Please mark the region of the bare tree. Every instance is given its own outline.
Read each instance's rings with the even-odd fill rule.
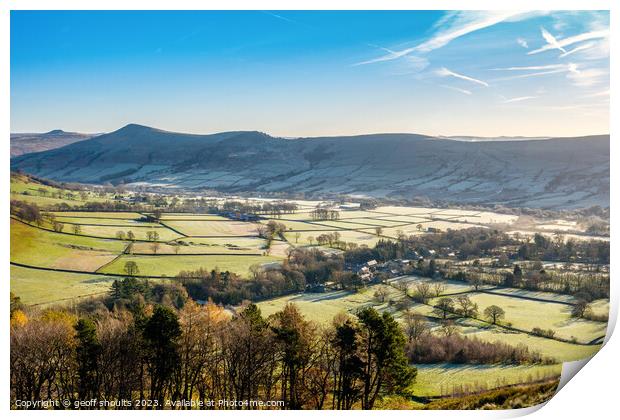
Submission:
[[[433,291],[436,297],[438,297],[443,293],[445,292],[446,288],[446,287],[443,283],[439,282],[435,282],[433,286]]]
[[[384,303],[386,298],[389,296],[389,291],[387,287],[383,286],[379,286],[376,291],[375,290],[374,296],[380,303]]]
[[[429,332],[430,326],[425,317],[411,310],[407,310],[404,315],[405,332],[408,338],[409,342],[418,340],[420,337]]]
[[[457,306],[458,306],[457,311],[461,316],[475,318],[478,313],[478,305],[472,301],[467,295],[460,295],[456,298]]]

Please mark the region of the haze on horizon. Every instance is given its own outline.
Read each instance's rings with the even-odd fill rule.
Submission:
[[[54,129],[92,133],[113,131],[128,123],[137,123],[172,131],[198,133],[256,130],[283,137],[329,136],[392,132],[450,136],[579,136],[609,132],[609,12],[447,12],[425,11],[234,12],[130,11],[80,12],[66,11],[12,11],[11,16],[11,132],[45,132]]]

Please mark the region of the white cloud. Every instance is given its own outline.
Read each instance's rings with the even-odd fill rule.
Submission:
[[[524,39],[519,37],[519,38],[516,39],[516,42],[522,47],[526,49],[530,48],[529,47],[527,41]]]
[[[606,89],[606,90],[593,93],[593,94],[586,95],[583,97],[609,97],[610,95],[610,89]]]
[[[360,62],[353,64],[353,66],[356,66],[376,63],[381,62],[394,60],[405,56],[409,54],[415,50],[415,48],[410,48],[399,51],[395,51],[382,47],[378,47],[381,49],[389,53],[388,54],[372,59]]]
[[[503,101],[502,103],[506,104],[511,103],[519,102],[523,101],[538,98],[535,96],[524,96],[520,97],[510,98]]]
[[[579,42],[595,39],[606,38],[609,36],[609,29],[600,30],[592,31],[569,37],[559,40],[554,40],[557,42],[549,42],[549,39],[545,38],[547,44],[538,49],[531,51],[527,53],[529,55],[536,54],[553,49],[560,49],[564,52],[566,52],[563,48],[572,45]],[[544,32],[543,35],[544,38]]]
[[[506,11],[494,11],[490,12],[462,12],[453,14],[451,21],[442,24],[443,29],[437,32],[429,39],[415,47],[415,51],[428,52],[443,47],[455,39],[476,31],[487,28],[522,14],[522,12]]]
[[[558,69],[562,68],[562,69],[566,68],[566,64],[550,64],[552,65],[529,66],[520,66],[501,68],[495,68],[490,70],[499,71],[517,71],[538,70],[543,70]]]
[[[567,73],[576,74],[580,72],[577,65],[573,63],[569,63],[567,64],[558,64],[535,66],[512,67],[493,69],[494,70],[523,71],[542,70],[533,72],[511,76],[496,79],[494,80],[500,81],[521,79],[541,76],[560,73]]]
[[[587,69],[569,73],[567,76],[570,81],[577,87],[590,87],[604,82],[608,76],[608,72],[604,70],[595,68]]]
[[[444,46],[456,39],[476,31],[490,27],[505,21],[513,21],[523,19],[534,14],[545,13],[543,12],[488,11],[483,12],[477,11],[461,11],[448,13],[433,26],[438,29],[429,39],[415,46],[399,50],[393,50],[381,47],[380,48],[388,53],[376,58],[356,63],[355,66],[395,60],[415,52],[424,54]]]
[[[444,88],[450,89],[467,95],[471,95],[472,93],[471,91],[452,86],[446,85],[438,85]]]
[[[487,82],[468,76],[454,72],[444,67],[443,67],[436,71],[436,74],[441,77],[453,77],[473,83],[488,87],[489,85]]]
[[[577,52],[589,49],[596,45],[594,44],[596,43],[588,43],[575,47],[574,49],[567,51],[559,56],[561,58],[571,55]]]
[[[548,32],[545,28],[541,28],[541,33],[547,44],[551,48],[557,49],[565,53],[566,51],[558,42],[554,36]]]

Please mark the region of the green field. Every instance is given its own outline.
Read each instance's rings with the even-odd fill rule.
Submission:
[[[404,294],[392,289],[385,303],[381,304],[375,300],[373,296],[376,289],[375,287],[370,287],[361,292],[357,293],[342,291],[338,291],[323,293],[307,293],[292,295],[280,298],[259,302],[258,305],[264,316],[268,316],[281,310],[289,303],[294,303],[306,318],[315,322],[325,324],[330,323],[336,315],[343,313],[353,314],[357,311],[369,306],[372,306],[379,310],[391,310],[388,303],[389,299],[395,299],[402,298]]]
[[[436,286],[441,285],[443,289],[442,295],[448,294],[469,292],[473,290],[473,287],[468,284],[463,282],[443,280],[437,281],[431,279],[427,277],[411,276],[403,276],[390,280],[390,284],[401,287],[406,283],[408,292],[410,295],[416,292],[416,287],[421,284],[428,284],[431,289],[431,292],[434,292]]]
[[[336,231],[340,235],[339,240],[346,242],[353,242],[359,245],[364,245],[372,247],[381,239],[372,232],[348,231],[342,231]],[[320,235],[334,233],[334,231],[312,231],[308,232],[296,232],[300,234],[299,240],[297,241],[295,232],[286,232],[284,235],[287,240],[292,244],[302,246],[311,245],[309,244],[317,245],[316,238]],[[312,243],[310,240],[312,237]]]
[[[256,224],[252,223],[226,220],[227,221],[213,221],[209,220],[191,221],[178,221],[167,221],[163,223],[187,236],[255,236],[258,234]]]
[[[354,314],[358,310],[365,307],[371,306],[380,311],[387,311],[393,314],[397,320],[402,316],[394,304],[404,298],[404,293],[394,288],[389,287],[389,295],[384,303],[380,303],[374,296],[375,291],[381,286],[376,285],[367,288],[358,293],[339,291],[320,293],[310,293],[298,294],[259,302],[258,304],[265,317],[283,309],[287,303],[294,303],[307,318],[321,324],[328,324],[336,315],[344,313]],[[493,342],[497,341],[516,346],[522,344],[546,357],[554,358],[559,361],[566,361],[579,360],[590,356],[600,349],[600,345],[587,345],[575,344],[531,335],[508,330],[499,326],[493,326],[486,322],[466,319],[457,321],[457,327],[460,333],[470,337],[477,337],[485,341]],[[582,321],[573,321],[562,330],[563,334],[573,335],[583,333]],[[432,312],[433,308],[428,305],[412,303],[410,307],[415,312],[425,316],[435,316]],[[436,328],[439,324],[435,321],[430,321]],[[597,327],[605,324],[596,322]]]
[[[86,225],[118,226],[122,229],[136,227],[156,227],[160,228],[162,226],[156,223],[143,222],[129,218],[116,218],[110,217],[100,218],[83,216],[77,217],[71,217],[58,215],[55,219],[59,222],[71,225],[75,224]]]
[[[100,239],[52,232],[32,227],[18,221],[11,219],[11,261],[35,266],[89,271],[93,271],[112,260],[125,248],[126,244],[121,241]]]
[[[224,221],[231,220],[221,216],[213,214],[185,213],[166,213],[161,216],[160,220],[165,221]]]
[[[105,293],[110,289],[111,284],[116,278],[94,275],[66,273],[49,271],[29,269],[15,266],[10,267],[10,285],[11,291],[21,298],[22,302],[27,305],[34,305],[66,302],[78,298]]]
[[[78,206],[82,205],[87,201],[95,202],[108,201],[108,197],[101,197],[93,191],[74,191],[66,190],[46,185],[26,176],[12,173],[10,181],[11,200],[18,200],[36,204],[42,207],[57,205],[64,203],[69,205]],[[57,197],[59,193],[63,197]],[[84,194],[84,200],[81,198]]]
[[[155,248],[153,243],[149,242],[137,242],[132,246],[132,254],[176,254],[180,255],[185,254],[204,254],[227,253],[233,254],[237,253],[246,254],[260,254],[266,251],[262,247],[265,241],[251,241],[252,238],[249,238],[248,245],[239,245],[233,242],[237,241],[226,241],[225,238],[217,238],[221,242],[212,244],[197,243],[192,241],[192,244],[185,245],[173,246],[172,243],[168,244],[160,244]]]
[[[164,256],[146,256],[124,255],[102,268],[99,272],[109,274],[124,274],[124,266],[127,261],[135,261],[138,265],[140,275],[155,276],[165,276],[172,277],[177,275],[180,271],[187,270],[195,270],[201,268],[211,270],[216,268],[220,271],[230,271],[246,277],[249,273],[249,267],[255,264],[259,265],[268,263],[279,262],[281,258],[274,256],[237,256],[233,255],[229,256],[225,255],[209,256],[188,256],[184,255]]]
[[[494,342],[497,341],[516,346],[519,345],[525,345],[532,351],[537,352],[546,357],[551,357],[560,362],[580,360],[592,356],[600,349],[600,345],[584,345],[574,344],[527,334],[509,331],[500,327],[492,327],[487,325],[482,328],[480,324],[475,326],[468,326],[460,327],[458,331],[471,337],[476,337],[484,341]]]
[[[135,220],[143,217],[140,213],[134,212],[103,212],[69,211],[64,212],[50,212],[58,217],[79,218],[90,218],[101,219],[105,220],[108,219]]]
[[[552,329],[556,332],[556,336],[566,339],[574,337],[581,342],[589,342],[598,337],[605,335],[606,323],[581,320],[577,320],[571,317],[572,306],[565,304],[557,303],[541,302],[513,297],[502,296],[485,293],[469,293],[468,295],[472,301],[478,305],[480,313],[478,317],[482,318],[484,309],[489,306],[496,305],[502,308],[506,313],[505,318],[502,322],[509,323],[514,327],[522,330],[529,331],[536,327],[547,330]]]
[[[94,236],[102,238],[116,238],[119,232],[124,232],[125,236],[130,230],[135,235],[135,239],[140,240],[147,240],[148,236],[148,232],[156,232],[159,236],[159,241],[168,241],[182,237],[180,234],[162,226],[149,226],[151,227],[135,226],[118,227],[110,226],[104,226],[82,225],[80,228],[80,234],[85,235]],[[73,232],[72,227],[73,226],[66,224],[63,230],[65,232]]]
[[[432,364],[430,365],[416,365],[418,372],[415,384],[410,389],[414,395],[427,397],[438,396],[446,396],[454,394],[481,391],[509,385],[531,382],[544,379],[558,377],[561,373],[562,365],[523,365],[519,366],[505,365],[465,365],[443,364]]]

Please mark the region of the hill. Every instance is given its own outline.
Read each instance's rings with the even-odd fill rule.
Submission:
[[[184,189],[212,188],[228,192],[250,191],[255,192],[278,191],[326,194],[354,194],[372,196],[411,198],[421,196],[454,202],[486,203],[545,208],[575,208],[596,205],[609,206],[609,135],[537,140],[464,141],[413,134],[379,134],[352,136],[284,139],[257,132],[229,132],[207,135],[182,134],[131,124],[116,131],[56,149],[13,158],[11,168],[55,180],[94,183],[137,183]]]
[[[11,157],[14,157],[29,153],[45,151],[57,148],[76,142],[88,139],[94,136],[93,134],[87,134],[71,132],[65,132],[61,130],[53,130],[46,133],[12,133],[10,137],[11,151]]]

